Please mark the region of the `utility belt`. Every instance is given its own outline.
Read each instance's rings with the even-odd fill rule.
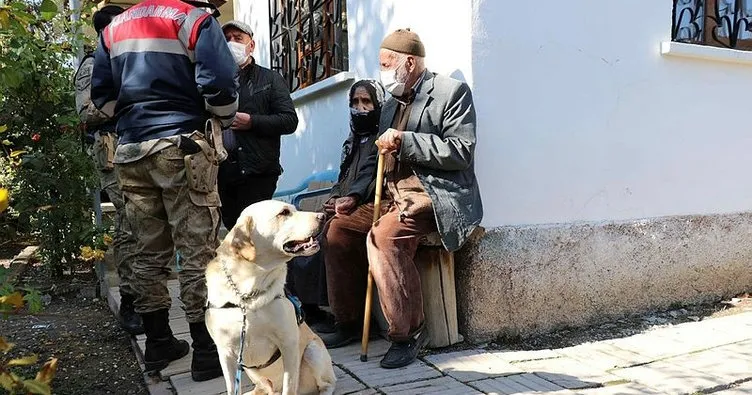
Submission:
[[[114,168],[114,158],[117,141],[117,137],[114,132],[108,131],[99,131],[94,133],[94,142],[91,148],[91,153],[98,171],[112,171]]]
[[[189,188],[194,191],[206,194],[217,191],[217,180],[219,167],[219,163],[223,161],[227,158],[227,153],[223,145],[221,125],[218,120],[212,118],[207,121],[206,128],[204,133],[198,132],[191,135],[191,137],[181,135],[178,145],[185,155],[184,159],[187,179]]]

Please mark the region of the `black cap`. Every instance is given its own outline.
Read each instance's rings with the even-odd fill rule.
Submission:
[[[98,34],[112,21],[112,19],[116,16],[124,12],[124,9],[118,6],[112,5],[107,5],[93,14],[93,25]]]

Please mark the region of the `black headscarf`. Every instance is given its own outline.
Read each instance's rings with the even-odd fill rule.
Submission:
[[[351,131],[356,135],[363,135],[374,134],[378,132],[379,121],[381,113],[381,109],[385,99],[385,91],[380,82],[372,79],[363,79],[352,85],[350,89],[348,102],[351,101],[357,88],[362,87],[367,91],[374,105],[374,110],[363,112],[359,112],[351,108],[351,116],[350,123]]]

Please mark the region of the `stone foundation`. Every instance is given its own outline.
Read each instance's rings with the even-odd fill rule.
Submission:
[[[508,226],[488,230],[485,235],[468,243],[456,256],[457,297],[461,333],[471,342],[482,342],[505,336],[526,336],[549,331],[566,326],[579,326],[606,321],[614,317],[666,308],[676,303],[697,303],[731,296],[750,289],[752,284],[752,213],[666,217],[620,222],[564,224],[532,226]]]

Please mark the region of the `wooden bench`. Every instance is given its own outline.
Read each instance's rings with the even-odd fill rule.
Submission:
[[[323,204],[329,197],[328,193],[319,195],[305,198],[300,201],[298,209],[302,211],[317,211],[321,208]],[[330,181],[312,181],[308,183],[308,191],[326,190],[330,190],[334,183]]]
[[[456,293],[454,269],[454,254],[444,249],[438,233],[432,233],[421,238],[419,247],[416,253],[415,262],[419,272],[421,283],[425,321],[425,327],[429,335],[428,348],[434,348],[446,347],[464,341],[463,337],[458,331],[458,323],[456,303]],[[378,289],[376,288],[373,311],[381,333],[385,337],[388,326],[378,299]]]
[[[458,322],[456,300],[456,292],[454,266],[454,254],[443,247],[438,233],[432,233],[422,238],[416,254],[415,262],[420,274],[425,320],[425,326],[430,338],[428,346],[432,348],[446,347],[463,341],[463,337],[458,333]]]

